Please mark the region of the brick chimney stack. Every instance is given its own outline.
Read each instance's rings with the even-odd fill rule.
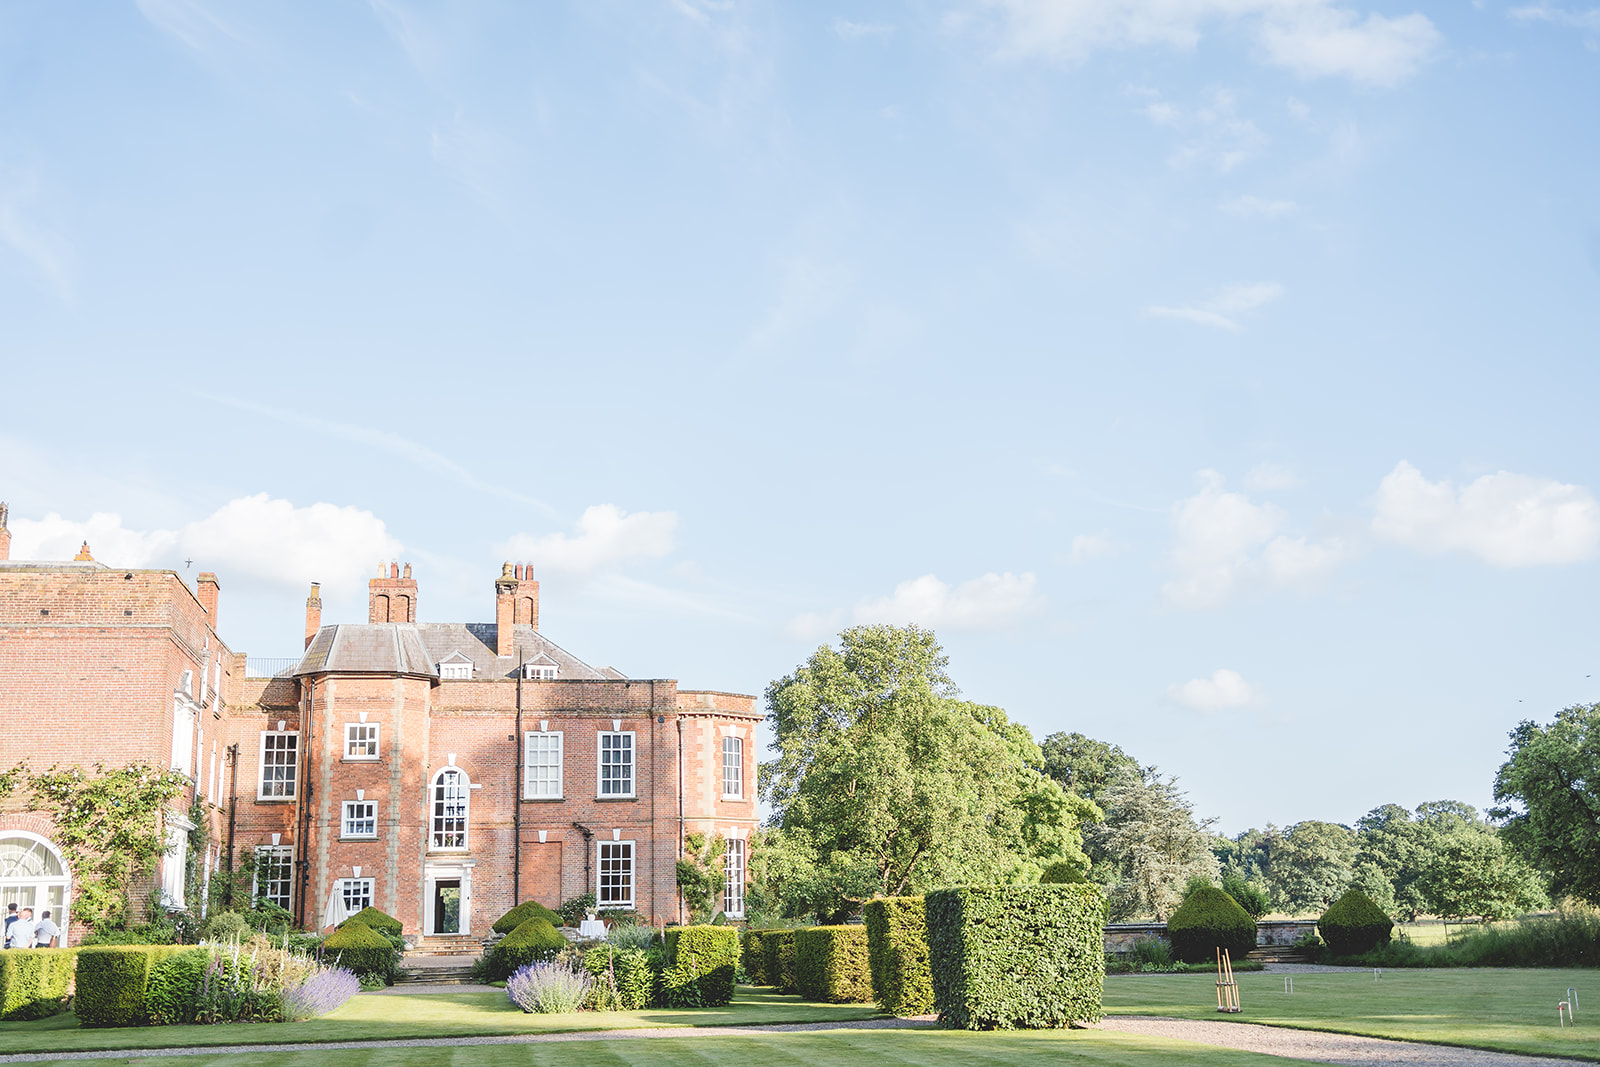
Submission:
[[[320,597],[320,583],[311,583],[310,594],[306,602],[305,627],[305,648],[309,646],[320,629],[322,605]]]
[[[7,526],[8,506],[5,502],[0,502],[0,561],[9,560],[10,556],[11,534]]]
[[[210,626],[213,631],[217,631],[217,618],[220,587],[216,575],[212,572],[201,572],[197,578],[197,595],[200,602],[207,612],[210,620]]]
[[[519,584],[511,562],[503,563],[502,575],[495,580],[496,602],[496,623],[497,655],[501,657],[510,657],[514,652],[513,626],[517,588]]]
[[[412,577],[411,564],[404,564],[403,576],[399,563],[380,564],[378,577],[369,580],[369,623],[415,623],[417,618],[417,596],[418,584]]]

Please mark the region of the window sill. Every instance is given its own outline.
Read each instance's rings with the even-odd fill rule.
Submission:
[[[723,794],[721,800],[725,802],[747,802],[748,798],[743,795]]]
[[[294,803],[298,797],[290,796],[281,796],[267,797],[259,796],[255,799],[257,803],[272,804],[283,803],[287,804]]]
[[[337,840],[341,842],[372,842],[378,840],[377,835],[341,835]]]
[[[564,802],[566,798],[563,796],[556,796],[552,797],[546,796],[525,796],[521,799],[526,803],[557,803]]]
[[[604,795],[595,797],[597,802],[633,802],[639,799],[636,795]]]
[[[378,763],[382,762],[382,757],[376,756],[346,756],[341,758],[341,763]]]

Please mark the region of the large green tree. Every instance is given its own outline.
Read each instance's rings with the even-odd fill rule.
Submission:
[[[1525,720],[1512,731],[1509,758],[1496,775],[1494,796],[1500,806],[1489,812],[1502,823],[1506,840],[1534,866],[1548,875],[1553,894],[1568,894],[1600,906],[1600,708],[1599,704],[1567,707],[1547,727]]]
[[[1138,762],[1116,745],[1088,737],[1080,733],[1057,732],[1047,736],[1040,744],[1043,772],[1053,778],[1067,791],[1097,803],[1101,801],[1104,792],[1121,772],[1140,770]]]
[[[1091,846],[1107,857],[1113,874],[1109,896],[1112,919],[1121,920],[1150,916],[1163,921],[1180,904],[1186,884],[1197,875],[1214,882],[1220,871],[1210,847],[1209,827],[1214,820],[1197,821],[1188,800],[1171,777],[1162,778],[1155,767],[1122,770],[1102,794],[1105,816],[1103,823],[1090,829]]]
[[[1346,891],[1352,879],[1356,853],[1354,833],[1343,825],[1307,819],[1290,827],[1274,851],[1269,881],[1275,906],[1291,914],[1319,913]]]
[[[875,624],[845,630],[838,648],[823,646],[791,675],[772,683],[765,696],[778,757],[761,768],[761,795],[772,807],[781,870],[790,889],[783,911],[803,908],[825,918],[848,910],[851,900],[876,892],[894,895],[964,882],[1028,880],[1046,863],[1065,860],[1088,870],[1078,825],[1100,816],[1093,803],[1067,793],[1038,769],[1043,757],[1024,727],[1010,722],[1000,709],[961,700],[947,672],[948,660],[931,631]]]
[[[1431,913],[1444,918],[1474,918],[1483,921],[1508,918],[1548,903],[1540,877],[1487,826],[1456,831],[1444,837],[1430,867],[1419,880]]]

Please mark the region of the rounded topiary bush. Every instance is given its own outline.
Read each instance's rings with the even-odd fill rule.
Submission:
[[[1067,860],[1059,860],[1046,865],[1039,879],[1040,884],[1074,884],[1086,881],[1085,873],[1082,864]]]
[[[549,921],[539,918],[533,918],[520,924],[490,950],[488,957],[492,979],[504,979],[527,964],[550,961],[568,942]]]
[[[368,906],[348,918],[338,926],[342,929],[346,924],[359,923],[373,931],[399,936],[404,932],[400,921],[374,907]]]
[[[1389,941],[1393,927],[1391,918],[1365,894],[1352,888],[1331,905],[1318,921],[1318,929],[1333,956],[1347,956],[1365,952]]]
[[[535,918],[543,919],[554,927],[562,925],[561,915],[533,900],[528,900],[509,910],[493,924],[492,931],[506,936],[524,923]]]
[[[375,977],[390,981],[396,976],[398,954],[389,938],[353,919],[345,922],[323,941],[324,958],[350,970],[360,977]]]
[[[1245,910],[1227,894],[1214,886],[1195,888],[1167,922],[1167,933],[1174,955],[1184,962],[1199,963],[1215,959],[1217,948],[1227,949],[1234,960],[1242,958],[1256,946],[1256,923]]]

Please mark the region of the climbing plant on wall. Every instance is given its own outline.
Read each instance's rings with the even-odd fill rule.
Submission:
[[[685,835],[684,854],[677,862],[676,869],[678,885],[690,910],[691,923],[702,923],[713,917],[725,883],[724,860],[726,853],[726,842],[720,834],[689,833]]]

